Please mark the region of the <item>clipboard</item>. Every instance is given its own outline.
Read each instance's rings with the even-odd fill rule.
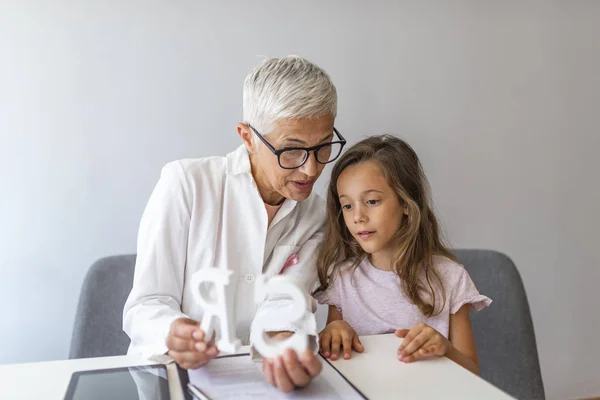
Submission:
[[[185,400],[195,400],[193,395],[189,391],[187,386],[190,381],[188,370],[182,368],[176,363],[177,372],[182,392]],[[216,359],[231,357],[250,356],[250,353],[242,353],[238,354],[217,356]]]
[[[188,383],[194,384],[210,399],[211,395],[218,391],[218,397],[229,395],[233,398],[243,398],[239,391],[256,391],[251,397],[256,398],[258,391],[265,390],[267,394],[266,398],[287,398],[287,396],[265,382],[261,372],[257,365],[256,361],[252,361],[249,353],[218,356],[207,365],[198,370],[185,370],[177,365],[177,369],[182,391],[185,400],[198,400],[188,391]],[[290,394],[289,398],[309,399],[316,398],[341,398],[368,399],[363,393],[323,356],[319,354],[323,364],[323,369],[320,375],[306,387]],[[231,380],[231,385],[214,385],[210,383],[215,381],[213,373],[219,373],[220,368],[226,368],[230,377],[232,367],[248,370],[240,375],[240,380]],[[247,379],[246,372],[251,373],[252,382]],[[222,392],[223,386],[227,387],[228,395]],[[249,370],[256,368],[256,373]],[[239,386],[244,386],[243,390]]]

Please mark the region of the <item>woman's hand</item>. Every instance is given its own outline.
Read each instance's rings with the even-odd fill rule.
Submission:
[[[322,364],[320,359],[311,351],[307,349],[299,358],[295,350],[287,349],[282,357],[267,358],[263,359],[263,374],[267,382],[276,387],[281,391],[285,393],[289,393],[295,389],[307,386],[315,377],[319,375],[322,369]],[[293,335],[293,332],[285,331],[279,332],[267,332],[272,339],[279,340],[283,340]]]
[[[284,353],[284,357],[265,358],[263,361],[263,374],[266,381],[285,393],[289,393],[295,389],[307,386],[313,379],[319,375],[322,369],[322,364],[318,357],[311,351],[307,350],[299,357],[293,349],[287,349]]]
[[[219,354],[219,351],[212,341],[205,341],[205,334],[200,328],[198,322],[187,318],[180,318],[173,321],[170,327],[170,331],[166,339],[166,345],[169,350],[167,354],[175,360],[179,366],[185,369],[194,369],[199,368],[205,365]]]
[[[364,348],[362,345],[358,336],[354,330],[346,321],[340,320],[331,321],[319,334],[320,344],[320,350],[324,357],[334,360],[338,358],[341,346],[343,349],[343,359],[350,359],[352,349],[358,352],[363,352]]]
[[[423,323],[419,323],[408,330],[404,329],[395,331],[396,336],[404,339],[397,351],[399,360],[406,363],[412,362],[423,356],[433,355],[438,356],[446,356],[452,347],[452,343],[435,329]]]

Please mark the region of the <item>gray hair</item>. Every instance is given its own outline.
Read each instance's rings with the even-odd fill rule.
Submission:
[[[282,58],[268,58],[263,61],[248,74],[244,82],[243,95],[243,119],[245,124],[250,124],[262,134],[267,135],[272,131],[274,122],[281,119],[317,118],[326,115],[330,115],[335,119],[337,112],[337,94],[336,89],[329,75],[322,69],[304,58],[296,56],[287,56]]]

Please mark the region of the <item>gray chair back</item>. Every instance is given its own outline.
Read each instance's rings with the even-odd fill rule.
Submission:
[[[83,358],[122,355],[126,354],[130,341],[129,337],[122,331],[123,315],[123,307],[132,287],[136,255],[123,255],[103,258],[93,264],[86,275],[81,290],[75,320],[70,349],[69,358]]]
[[[471,314],[471,318],[479,360],[481,377],[517,399],[545,399],[533,325],[526,293],[520,276],[512,260],[502,253],[486,250],[455,250],[454,253],[466,269],[480,292],[493,300],[491,305],[480,312]]]
[[[544,399],[544,393],[533,326],[526,294],[519,274],[513,262],[505,255],[494,251],[482,250],[455,250],[454,253],[467,270],[480,292],[493,299],[491,306],[478,313],[470,314],[479,357],[481,377],[518,399]],[[69,358],[110,356],[126,354],[130,340],[122,330],[123,307],[132,286],[136,255],[105,257],[94,263],[86,275],[81,292],[73,333]]]

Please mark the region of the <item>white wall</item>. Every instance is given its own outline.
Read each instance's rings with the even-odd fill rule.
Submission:
[[[512,257],[521,271],[532,308],[548,399],[600,395],[598,286],[600,259],[597,252],[600,190],[597,183],[600,115],[600,1],[407,2],[291,2],[109,1],[12,1],[0,1],[0,300],[1,308],[0,363],[66,358],[79,287],[90,263],[105,255],[134,252],[138,220],[163,163],[178,158],[223,154],[239,144],[234,127],[241,117],[241,87],[244,76],[262,55],[302,54],[317,62],[332,75],[340,94],[338,128],[353,142],[367,134],[389,132],[402,135],[416,147],[429,174],[439,211],[454,246],[499,249]]]

